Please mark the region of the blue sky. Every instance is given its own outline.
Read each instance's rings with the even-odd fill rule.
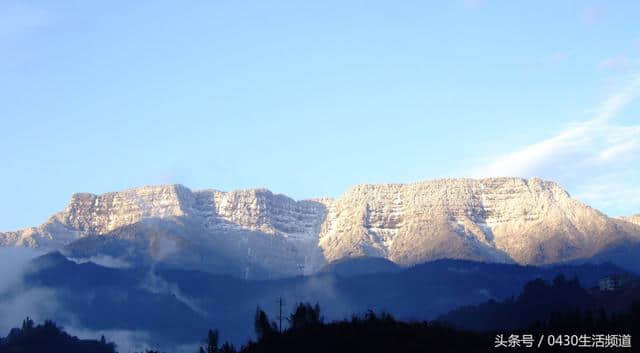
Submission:
[[[2,152],[0,180],[0,231],[35,225],[65,206],[72,193],[81,191],[99,193],[148,184],[181,183],[193,188],[236,189],[262,186],[298,199],[323,196],[338,196],[353,184],[416,181],[443,177],[534,176],[555,180],[581,200],[613,216],[640,213],[640,62],[640,1],[569,2],[461,1],[432,2],[416,1],[194,1],[187,4],[170,1],[5,1],[0,2],[0,148]]]

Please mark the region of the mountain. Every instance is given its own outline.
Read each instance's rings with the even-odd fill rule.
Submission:
[[[484,331],[513,331],[531,328],[537,322],[539,327],[543,323],[547,325],[560,321],[570,321],[564,328],[584,332],[595,328],[596,321],[600,322],[601,329],[608,316],[611,321],[623,319],[622,315],[634,310],[636,315],[640,314],[640,289],[637,284],[638,277],[627,275],[627,283],[624,287],[609,291],[601,291],[598,287],[589,289],[581,286],[579,281],[574,279],[567,279],[563,276],[559,276],[551,282],[537,279],[527,283],[519,295],[502,301],[491,300],[474,306],[463,306],[440,316],[438,320],[454,327],[467,330]],[[613,327],[607,328],[612,331]]]
[[[0,244],[7,246],[26,246],[61,250],[69,256],[86,259],[106,257],[122,264],[150,264],[158,261],[184,268],[198,269],[246,278],[273,278],[315,273],[329,263],[345,258],[380,257],[404,266],[442,258],[463,259],[491,262],[543,265],[556,263],[611,260],[628,268],[640,270],[640,261],[635,255],[640,249],[640,225],[621,219],[613,219],[574,199],[556,183],[535,178],[491,178],[487,179],[446,179],[407,184],[357,185],[336,199],[320,199],[299,201],[261,189],[226,192],[211,190],[193,191],[181,185],[151,186],[100,195],[83,193],[73,195],[67,207],[40,226],[14,232],[0,233]]]
[[[319,242],[328,261],[347,256],[381,256],[400,264],[408,265],[435,258],[453,258],[500,262],[516,262],[522,264],[549,264],[589,257],[620,243],[638,243],[640,228],[627,222],[610,218],[570,197],[568,193],[555,183],[534,178],[529,180],[514,178],[476,179],[447,179],[413,184],[371,185],[357,186],[346,192],[341,198],[330,204]]]
[[[386,259],[378,257],[359,257],[357,258],[346,258],[332,262],[319,270],[319,273],[332,273],[344,277],[349,277],[359,275],[382,273],[393,273],[401,271],[402,267]]]
[[[298,201],[260,189],[225,192],[213,190],[192,191],[181,185],[144,187],[100,195],[82,193],[73,195],[70,202],[64,210],[54,215],[42,226],[0,234],[0,244],[59,249],[74,257],[90,259],[99,256],[109,256],[130,264],[142,264],[160,261],[174,263],[183,267],[206,268],[212,272],[227,273],[246,278],[295,275],[308,273],[324,264],[317,242],[318,230],[324,217],[324,206],[318,201]]]
[[[640,214],[638,214],[628,217],[624,217],[620,218],[622,219],[629,222],[633,223],[637,225],[640,225]]]
[[[71,353],[117,353],[113,343],[108,343],[104,340],[82,339],[70,335],[51,321],[45,321],[43,324],[35,325],[32,319],[27,318],[23,322],[21,328],[12,328],[6,338],[0,338],[0,353],[25,352],[54,353],[62,352]]]
[[[518,294],[525,283],[537,278],[550,280],[561,273],[568,278],[578,277],[585,286],[592,287],[605,275],[625,272],[611,264],[592,264],[540,267],[455,260],[439,260],[387,272],[342,275],[332,272],[270,280],[248,280],[201,271],[171,268],[159,263],[151,267],[121,268],[107,268],[90,262],[78,263],[70,260],[57,251],[34,259],[30,264],[24,278],[24,292],[17,289],[8,294],[20,298],[34,291],[55,293],[47,316],[66,327],[80,326],[95,332],[132,331],[149,334],[149,341],[161,343],[163,347],[174,344],[186,344],[200,341],[208,328],[218,328],[224,340],[231,340],[236,344],[245,342],[252,335],[253,319],[257,304],[273,318],[278,314],[278,299],[282,297],[284,304],[283,312],[288,313],[299,302],[319,303],[327,321],[364,313],[368,310],[386,310],[402,320],[429,320],[462,305],[475,305],[490,299],[501,300]]]

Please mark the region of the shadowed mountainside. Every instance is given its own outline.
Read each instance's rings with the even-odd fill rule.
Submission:
[[[107,268],[90,262],[78,264],[55,252],[35,259],[25,278],[26,288],[43,288],[55,291],[58,304],[52,319],[62,320],[72,314],[79,324],[94,330],[120,329],[149,332],[157,342],[176,343],[191,343],[200,339],[192,332],[202,332],[208,327],[218,327],[222,335],[235,342],[244,342],[251,334],[246,325],[253,315],[257,304],[275,313],[278,298],[284,298],[285,307],[304,301],[321,303],[328,319],[341,319],[353,313],[363,313],[369,310],[385,310],[404,320],[418,320],[431,319],[461,305],[479,304],[489,299],[500,300],[517,294],[526,282],[536,278],[550,279],[561,272],[568,277],[578,276],[582,282],[592,286],[603,276],[624,272],[612,264],[549,267],[545,268],[507,264],[494,264],[457,260],[440,260],[390,272],[359,274],[347,270],[347,277],[338,273],[327,272],[312,276],[270,280],[244,280],[234,277],[161,265],[125,269]],[[340,265],[349,268],[349,262]]]

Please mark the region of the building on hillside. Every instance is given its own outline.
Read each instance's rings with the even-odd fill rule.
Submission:
[[[621,289],[627,287],[631,286],[633,280],[630,276],[626,275],[615,274],[614,275],[607,276],[599,280],[599,287],[601,291],[613,291]]]

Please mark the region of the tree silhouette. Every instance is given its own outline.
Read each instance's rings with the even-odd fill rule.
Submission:
[[[225,342],[221,347],[219,351],[221,353],[236,353],[236,350],[234,346],[228,342]]]
[[[34,321],[28,317],[23,321],[22,326],[22,330],[25,334],[31,331],[34,327]]]
[[[11,329],[8,336],[4,339],[0,339],[0,353],[11,352],[27,352],[50,353],[57,352],[76,353],[115,353],[115,344],[106,342],[104,336],[99,340],[85,340],[71,336],[65,332],[52,321],[48,320],[39,325],[35,325],[33,320],[28,317],[23,321],[21,328],[15,328]]]
[[[293,330],[309,327],[321,325],[323,322],[323,318],[320,313],[320,308],[317,302],[314,307],[309,303],[299,303],[295,310],[290,316],[288,320],[290,324],[290,329]]]
[[[258,340],[262,340],[267,339],[274,336],[278,331],[277,325],[274,321],[270,322],[268,317],[266,313],[257,306],[254,322],[254,326],[255,330]]]
[[[211,330],[211,328],[208,332],[207,337],[207,353],[216,353],[218,352],[218,348],[219,334],[217,330]]]

